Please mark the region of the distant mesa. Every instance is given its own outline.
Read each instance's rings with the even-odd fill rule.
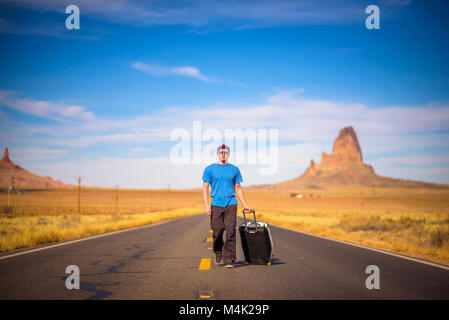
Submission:
[[[0,161],[0,187],[9,187],[13,183],[15,187],[38,188],[55,188],[72,187],[71,185],[65,184],[59,180],[53,180],[52,178],[39,176],[32,173],[15,164],[10,160],[8,148],[5,148],[3,157]]]
[[[285,189],[302,188],[317,189],[335,186],[353,185],[375,187],[391,187],[414,188],[449,188],[449,185],[391,178],[377,175],[371,165],[363,163],[362,151],[355,131],[351,126],[341,129],[338,136],[334,142],[332,153],[328,154],[323,151],[320,165],[312,159],[309,166],[302,175],[291,180],[271,185],[254,186],[255,188],[270,189]]]

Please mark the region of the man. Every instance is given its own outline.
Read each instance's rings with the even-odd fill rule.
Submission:
[[[202,191],[205,209],[205,213],[211,217],[211,228],[213,231],[213,248],[215,255],[215,263],[218,265],[224,263],[227,268],[232,268],[236,258],[236,226],[237,204],[236,196],[241,203],[245,211],[251,208],[246,204],[241,186],[242,178],[239,168],[227,162],[229,157],[230,150],[228,146],[222,144],[217,148],[218,163],[212,164],[205,168],[203,175],[203,184]],[[211,206],[208,205],[208,193],[209,185],[211,185]],[[226,231],[226,241],[223,243],[223,232]]]

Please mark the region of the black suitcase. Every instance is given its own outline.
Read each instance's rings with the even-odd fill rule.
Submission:
[[[273,243],[268,223],[256,221],[255,209],[249,211],[252,212],[254,216],[254,222],[247,221],[245,214],[243,210],[244,223],[239,226],[239,231],[246,264],[252,263],[253,264],[264,264],[271,265]]]

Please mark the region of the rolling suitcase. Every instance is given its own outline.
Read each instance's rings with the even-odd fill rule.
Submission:
[[[243,211],[244,223],[239,226],[239,231],[246,264],[252,263],[253,264],[264,264],[271,265],[273,243],[268,223],[257,221],[256,220],[255,210],[250,210],[254,216],[254,222],[250,221],[247,221],[245,211]]]

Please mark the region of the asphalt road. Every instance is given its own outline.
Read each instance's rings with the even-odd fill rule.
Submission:
[[[206,240],[209,236],[209,218],[203,214],[173,220],[163,223],[46,249],[12,257],[0,256],[0,299],[198,299],[209,296],[214,299],[449,299],[449,271],[444,269],[386,254],[272,226],[271,230],[274,243],[274,258],[272,266],[256,265],[245,265],[238,235],[237,262],[235,269],[227,269],[213,264],[213,252],[208,249],[212,244]],[[67,265],[78,265],[80,272],[80,290],[68,290],[64,284],[67,276],[65,272]],[[368,290],[364,283],[368,276],[365,272],[367,265],[377,265],[380,271],[380,289]],[[208,258],[212,260],[210,268],[203,270],[199,268],[202,260]]]

